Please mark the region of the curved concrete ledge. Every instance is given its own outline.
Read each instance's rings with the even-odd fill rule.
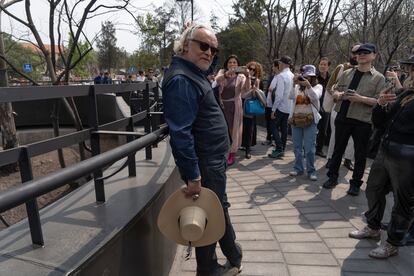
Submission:
[[[0,275],[168,275],[175,253],[176,245],[163,238],[156,225],[156,218],[163,203],[168,196],[181,185],[168,142],[163,140],[153,151],[153,160],[147,161],[142,150],[136,155],[137,177],[129,178],[127,168],[104,182],[107,200],[104,204],[96,204],[93,183],[89,182],[65,197],[41,210],[41,218],[45,242],[45,248],[32,248],[27,219],[0,232]],[[109,168],[105,173],[107,175],[121,166],[124,159]]]

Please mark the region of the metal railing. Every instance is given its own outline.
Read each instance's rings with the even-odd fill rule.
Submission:
[[[0,88],[0,102],[12,102],[47,99],[55,99],[65,97],[89,97],[89,111],[88,118],[90,128],[61,136],[0,152],[0,166],[18,162],[19,166],[22,184],[0,193],[0,213],[11,209],[25,202],[33,245],[43,246],[44,244],[39,212],[36,198],[79,178],[92,174],[94,178],[95,193],[97,202],[105,202],[105,194],[103,172],[103,168],[123,158],[128,156],[126,163],[121,168],[128,166],[129,177],[136,176],[135,153],[139,150],[145,148],[146,159],[152,159],[152,146],[164,138],[168,132],[167,126],[159,126],[161,112],[157,109],[159,104],[158,83],[137,83],[113,85],[100,85],[80,86],[18,87]],[[73,145],[81,143],[90,140],[92,154],[91,158],[38,179],[33,180],[31,161],[32,157]],[[136,114],[130,103],[131,116],[112,122],[103,125],[99,125],[97,105],[97,95],[107,93],[121,94],[135,92],[143,93],[144,110]],[[109,135],[126,135],[127,143],[104,153],[100,149],[100,136]],[[144,121],[144,133],[134,132],[134,124],[140,121]],[[153,94],[153,104],[150,104],[150,94]]]

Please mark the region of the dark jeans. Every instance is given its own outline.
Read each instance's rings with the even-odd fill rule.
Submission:
[[[391,215],[391,220],[388,226],[388,237],[387,241],[391,244],[396,246],[400,246],[404,244],[406,235],[414,219],[414,187],[413,183],[414,175],[414,146],[411,146],[411,154],[408,149],[399,148],[399,145],[384,145],[383,149],[384,157],[384,168],[390,180],[392,187],[394,198],[394,204]]]
[[[383,217],[386,205],[386,196],[392,189],[390,177],[388,173],[385,168],[384,157],[382,150],[379,151],[373,163],[372,162],[370,173],[368,177],[366,191],[366,196],[368,203],[368,211],[365,212],[365,217],[367,218],[367,222],[368,226],[372,229],[378,230],[381,228],[381,224]]]
[[[316,151],[322,151],[326,139],[327,139],[329,140],[329,136],[327,134],[328,125],[329,123],[330,113],[324,112],[320,112],[321,116],[322,116],[318,123],[317,128],[318,128],[318,132],[316,140]]]
[[[226,228],[224,236],[219,241],[220,247],[223,253],[232,265],[238,266],[241,262],[241,253],[236,246],[235,243],[236,236],[231,223],[228,211],[230,205],[227,200],[226,189],[226,174],[227,160],[225,155],[212,158],[200,158],[199,165],[202,181],[202,186],[210,189],[215,192],[222,204],[225,218]],[[206,274],[213,273],[219,266],[215,251],[216,247],[216,243],[202,247],[197,247],[196,249],[197,271],[201,274]]]
[[[336,133],[335,131],[335,144],[334,151],[327,176],[332,180],[337,180],[339,175],[339,170],[344,152],[348,143],[349,138],[352,136],[354,141],[355,157],[354,171],[349,184],[360,187],[362,184],[362,179],[365,169],[368,143],[371,131],[371,125],[367,123],[354,123],[344,122],[337,119],[335,122]]]
[[[271,107],[266,107],[265,110],[266,129],[267,130],[266,141],[271,141],[272,139],[271,119],[271,114],[272,110]]]
[[[288,124],[288,119],[289,115],[288,113],[284,113],[278,110],[276,110],[275,115],[275,119],[271,120],[271,124],[272,134],[275,141],[277,151],[284,151],[286,147],[287,138]],[[280,130],[280,135],[279,133]]]

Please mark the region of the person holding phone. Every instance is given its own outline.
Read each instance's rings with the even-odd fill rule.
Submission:
[[[266,103],[266,99],[264,93],[261,89],[261,80],[263,72],[261,64],[255,61],[250,61],[246,66],[249,71],[251,85],[251,89],[246,92],[247,93],[242,94],[243,106],[244,108],[244,101],[251,98],[257,98],[265,107]],[[243,124],[242,141],[242,145],[245,149],[245,157],[250,160],[251,157],[251,147],[256,145],[257,130],[256,123],[256,117],[243,112]]]
[[[349,233],[349,237],[359,239],[379,239],[381,223],[386,205],[386,194],[391,190],[394,195],[394,204],[391,215],[391,220],[388,226],[387,234],[388,240],[369,253],[369,257],[384,259],[398,254],[398,247],[405,244],[407,231],[413,233],[414,205],[414,188],[413,184],[414,174],[414,87],[400,90],[398,97],[388,89],[382,92],[373,111],[373,123],[375,127],[386,128],[380,151],[373,163],[367,183],[366,195],[369,209],[365,214],[367,221],[367,226],[360,230],[356,230]]]
[[[376,57],[376,46],[370,43],[366,43],[361,45],[356,51],[358,67],[344,71],[339,79],[332,97],[337,101],[335,109],[338,113],[335,122],[336,131],[335,134],[335,145],[330,167],[327,174],[329,178],[322,186],[327,189],[332,189],[338,184],[339,170],[344,152],[350,137],[354,139],[355,159],[355,164],[349,189],[346,193],[352,196],[358,196],[362,182],[362,178],[365,170],[368,144],[371,131],[371,123],[372,107],[376,105],[380,92],[386,88],[385,77],[374,68],[372,64]]]
[[[243,125],[243,112],[241,95],[249,90],[251,86],[248,70],[246,67],[240,67],[240,61],[236,55],[231,55],[224,61],[223,69],[219,71],[216,80],[219,85],[219,95],[220,101],[228,126],[232,141],[232,143],[228,157],[227,163],[230,165],[234,164],[237,150],[241,146]]]

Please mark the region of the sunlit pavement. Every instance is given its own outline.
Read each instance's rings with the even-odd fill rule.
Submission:
[[[376,260],[368,257],[368,252],[378,244],[373,241],[347,238],[350,231],[364,227],[362,214],[367,208],[364,183],[360,196],[352,197],[346,194],[352,172],[341,166],[339,185],[333,190],[322,189],[322,184],[326,179],[325,159],[318,157],[316,162],[318,181],[310,181],[306,175],[292,177],[288,174],[292,170],[294,158],[291,141],[288,141],[288,148],[283,160],[269,159],[266,154],[271,152],[271,147],[261,145],[265,134],[261,128],[258,132],[258,144],[252,149],[252,159],[245,159],[243,150],[238,152],[237,161],[228,171],[227,194],[231,204],[230,215],[238,240],[243,248],[243,270],[241,275],[302,275],[306,276],[321,275],[387,276],[396,275],[414,275],[414,246],[400,248],[399,255],[386,260]],[[194,250],[190,260],[184,262],[185,248],[180,245],[170,275],[195,275],[196,264]],[[387,221],[391,212],[392,200],[389,196],[385,219]],[[218,246],[217,252],[220,263],[224,264],[225,259]],[[369,160],[364,180],[367,178],[371,161]],[[385,232],[383,238],[387,237]]]

